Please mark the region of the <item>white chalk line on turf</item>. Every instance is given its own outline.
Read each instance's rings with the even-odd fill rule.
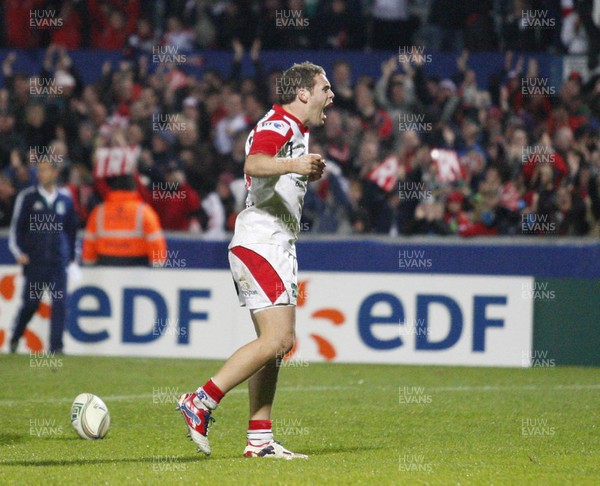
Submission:
[[[420,386],[424,392],[476,392],[499,391],[521,391],[570,390],[600,390],[600,384],[567,384],[550,386],[538,385],[508,385],[504,386],[480,385],[440,386]],[[306,386],[284,387],[278,388],[278,392],[306,392],[317,391],[321,392],[347,390],[357,390],[365,385],[362,384],[343,386]],[[159,403],[170,403],[163,398],[171,396],[175,398],[177,393],[184,393],[176,390],[176,394],[169,393],[153,393],[118,395],[102,395],[103,401],[123,401],[137,399],[143,399],[160,397]],[[0,399],[0,406],[12,406],[25,403],[71,403],[73,398],[61,398],[6,399]],[[247,393],[247,389],[243,387],[232,390],[228,394],[238,394]],[[396,390],[404,385],[400,384],[393,387],[389,385],[382,387]]]
[[[181,391],[177,390],[176,393],[160,393],[156,394],[152,393],[120,395],[102,395],[102,399],[106,402],[111,401],[121,401],[137,399],[153,398],[157,396],[161,398],[160,403],[168,403],[162,398],[171,396],[174,398],[179,394],[185,393],[186,390]],[[11,406],[24,403],[71,403],[74,399],[61,397],[63,398],[49,398],[17,399],[0,399],[0,406],[4,405]],[[345,389],[355,389],[359,386],[316,386],[294,387],[278,387],[277,392],[293,392],[318,391],[322,392],[327,391],[337,391]],[[246,387],[233,389],[227,394],[236,394],[247,393]],[[168,388],[163,386],[163,389]]]
[[[469,385],[453,386],[438,386],[430,387],[424,386],[423,388],[429,391],[494,391],[514,391],[529,390],[533,391],[552,390],[589,390],[600,389],[600,384],[583,384],[579,385],[575,384],[570,384],[566,385],[554,385],[550,386],[536,385],[517,385],[495,386],[490,385],[474,386]]]

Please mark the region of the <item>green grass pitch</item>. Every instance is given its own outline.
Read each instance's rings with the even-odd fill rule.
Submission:
[[[183,418],[174,410],[176,394],[193,389],[217,370],[221,362],[178,359],[109,358],[65,356],[43,362],[25,355],[0,355],[0,484],[110,484],[319,485],[356,484],[509,485],[572,485],[600,484],[600,369],[555,367],[524,369],[328,364],[303,363],[282,368],[273,425],[276,438],[292,450],[309,454],[309,460],[243,459],[247,421],[247,392],[244,384],[228,395],[214,415],[216,419],[210,434],[213,453],[209,459],[198,453],[187,438]],[[81,440],[71,427],[69,414],[72,401],[81,392],[91,392],[103,398],[111,413],[111,428],[104,441]]]

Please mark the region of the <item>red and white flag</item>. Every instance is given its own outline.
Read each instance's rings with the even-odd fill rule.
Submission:
[[[456,152],[452,150],[442,149],[433,149],[431,152],[431,157],[436,165],[437,171],[437,181],[443,183],[451,183],[463,179],[463,175],[458,157]]]
[[[140,145],[126,147],[101,147],[97,149],[95,153],[94,176],[97,178],[102,178],[123,175],[133,175],[137,170],[137,164],[141,151]]]
[[[368,179],[374,182],[386,192],[390,192],[395,188],[398,177],[398,173],[399,161],[397,157],[390,155],[380,164],[371,171],[368,175]]]

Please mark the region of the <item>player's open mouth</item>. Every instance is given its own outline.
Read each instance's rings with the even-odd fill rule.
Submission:
[[[333,104],[333,101],[328,101],[330,102],[326,102],[322,109],[321,115],[323,120],[325,120],[327,117],[325,113],[325,110]]]

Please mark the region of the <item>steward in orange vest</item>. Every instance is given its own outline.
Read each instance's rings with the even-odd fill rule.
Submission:
[[[166,260],[167,252],[166,241],[163,234],[159,219],[156,213],[148,204],[144,203],[135,188],[135,181],[132,176],[124,176],[113,177],[109,184],[113,190],[108,194],[105,202],[94,208],[87,222],[83,242],[82,259],[84,264],[131,266],[162,266]]]

